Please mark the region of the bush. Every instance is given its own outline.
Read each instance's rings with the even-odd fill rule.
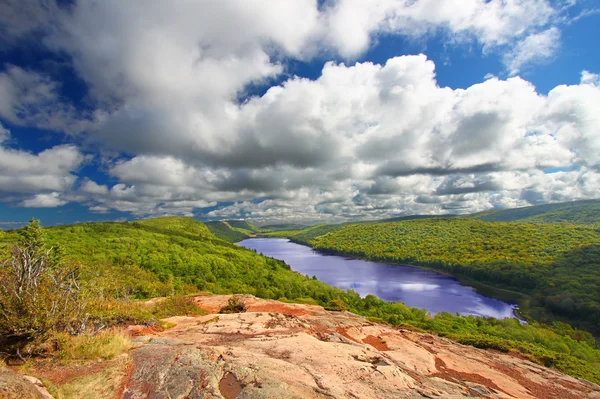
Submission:
[[[89,305],[90,317],[91,323],[97,329],[115,326],[136,325],[142,325],[153,326],[158,324],[155,316],[152,312],[152,308],[140,302],[132,301],[128,299],[114,299],[99,299]]]
[[[232,313],[241,313],[246,312],[247,309],[245,305],[241,299],[237,296],[234,295],[229,298],[228,303],[228,304],[220,309],[219,313],[225,314]]]
[[[175,316],[186,315],[184,316],[202,315],[207,314],[207,312],[197,306],[192,296],[174,295],[157,303],[152,313],[159,319]]]
[[[86,302],[80,293],[77,267],[68,267],[61,264],[60,249],[46,247],[39,221],[32,219],[27,227],[20,231],[20,243],[12,245],[8,259],[0,262],[0,329],[0,335],[21,339],[35,339],[46,335],[51,331],[65,331],[73,334],[84,330],[86,326]]]
[[[331,311],[346,311],[347,307],[345,303],[340,299],[332,299],[325,307],[325,309]]]

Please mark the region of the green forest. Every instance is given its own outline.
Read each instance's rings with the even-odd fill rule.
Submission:
[[[519,222],[528,223],[559,223],[582,224],[600,224],[600,200],[585,200],[581,201],[576,201],[552,204],[547,204],[525,207],[500,210],[492,210],[468,215],[465,217],[489,221]]]
[[[205,224],[210,231],[212,233],[218,238],[233,243],[243,240],[252,236],[256,233],[264,230],[257,227],[250,222],[242,221],[235,221],[232,220],[228,221],[215,221],[205,222]]]
[[[499,320],[441,313],[431,318],[425,310],[406,307],[402,304],[385,302],[371,295],[362,298],[352,291],[346,292],[290,270],[285,263],[255,253],[217,238],[206,225],[189,218],[168,217],[125,223],[88,223],[44,229],[45,245],[61,258],[60,267],[69,269],[76,266],[82,290],[82,296],[91,300],[88,323],[139,323],[150,317],[134,307],[137,300],[161,296],[195,293],[249,293],[259,297],[322,305],[331,310],[348,310],[368,317],[372,320],[439,334],[466,344],[509,352],[519,352],[537,362],[592,381],[600,382],[600,353],[593,335],[558,322],[545,325],[534,322],[522,326],[516,319]],[[26,229],[0,233],[5,249],[4,259],[8,259],[10,246],[24,241],[31,233]],[[341,227],[338,231],[331,231],[320,238],[324,243],[355,228],[370,229],[371,225]],[[0,328],[3,334],[16,334],[13,324],[0,313]],[[573,229],[573,238],[591,240],[596,233],[586,230]],[[485,222],[463,221],[465,226],[484,226]],[[318,226],[311,229],[313,233],[327,231],[326,227]],[[7,263],[3,261],[0,274],[7,272]],[[418,222],[439,223],[436,219]],[[382,228],[389,228],[389,224],[381,224]],[[546,259],[542,251],[537,256]]]

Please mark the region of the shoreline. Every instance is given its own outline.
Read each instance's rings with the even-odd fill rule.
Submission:
[[[409,267],[437,273],[444,276],[456,279],[462,285],[472,288],[477,294],[506,303],[513,308],[513,317],[522,323],[527,322],[532,318],[527,316],[528,312],[528,305],[530,298],[528,295],[518,292],[496,287],[470,279],[464,276],[451,274],[426,265],[417,265],[387,261],[374,260],[354,255],[326,249],[316,249],[308,243],[303,241],[295,240],[291,237],[280,237],[258,236],[249,238],[287,239],[290,242],[307,247],[319,254],[325,256],[337,256],[349,259],[365,261],[388,265]]]

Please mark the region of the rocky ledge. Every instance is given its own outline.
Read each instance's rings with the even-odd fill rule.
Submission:
[[[24,376],[16,373],[3,366],[0,366],[0,399],[53,399],[44,386],[37,378],[29,376]]]
[[[229,296],[196,297],[198,305],[212,313],[201,317],[177,317],[166,319],[176,326],[158,334],[141,327],[130,328],[136,346],[130,351],[130,362],[118,395],[124,399],[273,398],[436,398],[600,399],[600,386],[535,364],[516,356],[465,346],[441,337],[374,323],[348,312],[329,312],[318,306],[288,304],[242,296],[248,312],[233,314],[215,314],[227,301]]]

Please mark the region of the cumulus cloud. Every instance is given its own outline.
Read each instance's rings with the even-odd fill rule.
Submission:
[[[10,138],[10,131],[0,124],[0,144],[2,144],[2,143]]]
[[[324,17],[327,22],[327,37],[344,57],[353,57],[365,51],[375,36],[382,33],[390,34],[403,34],[411,36],[421,36],[436,30],[445,30],[457,41],[475,39],[488,48],[505,45],[532,29],[546,25],[551,18],[558,13],[547,0],[511,1],[491,0],[465,0],[460,2],[460,6],[453,0],[431,0],[409,1],[377,0],[366,2],[358,0],[338,0],[326,9]]]
[[[85,155],[80,152],[78,148],[72,145],[60,145],[42,151],[37,154],[19,150],[12,149],[4,145],[11,133],[0,124],[0,198],[18,198],[23,195],[41,193],[50,195],[50,197],[43,196],[31,202],[25,202],[21,204],[32,204],[47,200],[53,196],[55,192],[64,192],[69,191],[78,178],[74,173],[87,159]]]
[[[385,217],[398,214],[464,212],[542,202],[593,197],[600,161],[598,76],[585,70],[578,85],[558,86],[544,96],[522,77],[503,79],[489,73],[480,83],[458,90],[438,85],[434,63],[424,55],[394,57],[381,64],[352,61],[371,48],[381,35],[402,35],[413,39],[441,33],[449,44],[475,43],[485,53],[500,52],[511,75],[555,55],[561,32],[553,23],[562,11],[546,0],[464,0],[458,8],[454,0],[374,1],[338,0],[319,3],[313,0],[279,1],[253,0],[241,4],[233,0],[189,1],[174,7],[163,1],[107,1],[97,2],[80,1],[60,7],[49,1],[31,1],[21,10],[11,0],[2,6],[12,18],[0,19],[4,39],[20,40],[33,32],[43,32],[42,44],[49,50],[68,55],[79,78],[88,86],[87,100],[97,108],[95,112],[82,111],[60,98],[60,83],[42,73],[7,64],[0,74],[0,117],[10,123],[76,133],[81,147],[98,149],[104,156],[102,166],[113,183],[104,185],[85,178],[78,182],[76,171],[86,158],[75,145],[55,146],[37,154],[1,147],[0,190],[22,207],[78,201],[97,214],[116,210],[140,216],[171,214],[193,215],[198,209],[217,207],[206,216],[304,220]],[[289,60],[346,59],[342,62],[326,62],[318,79],[287,76]],[[252,85],[265,86],[264,95],[252,96]],[[9,136],[0,129],[0,143],[5,143]]]
[[[435,65],[423,55],[395,57],[382,66],[366,62],[350,65],[327,63],[317,81],[294,77],[235,108],[221,125],[226,126],[231,143],[218,150],[191,148],[177,137],[170,138],[167,148],[152,148],[147,154],[116,162],[108,172],[122,183],[110,188],[98,188],[87,182],[81,190],[103,196],[100,206],[138,214],[191,213],[194,209],[234,200],[234,205],[209,212],[208,217],[246,216],[265,219],[319,219],[370,218],[409,213],[455,213],[549,201],[594,197],[598,144],[596,109],[599,103],[600,88],[587,79],[584,84],[557,87],[546,96],[538,93],[530,83],[520,78],[500,79],[494,77],[465,89],[440,88],[435,79]],[[131,130],[132,142],[142,141],[145,133]],[[567,168],[572,171],[545,175],[544,169]],[[219,137],[223,130],[211,133]]]
[[[92,116],[79,113],[72,105],[62,102],[58,93],[59,84],[47,76],[9,64],[5,71],[0,73],[0,118],[17,125],[31,126],[68,133],[74,133],[82,131],[92,123]]]
[[[22,201],[19,205],[23,207],[30,208],[52,208],[61,206],[66,204],[68,202],[65,200],[60,198],[60,193],[56,192],[53,192],[48,194],[37,194],[31,198]]]
[[[57,6],[53,1],[21,0],[5,0],[0,3],[0,39],[10,42],[16,41],[48,27],[52,16],[58,10]]]

